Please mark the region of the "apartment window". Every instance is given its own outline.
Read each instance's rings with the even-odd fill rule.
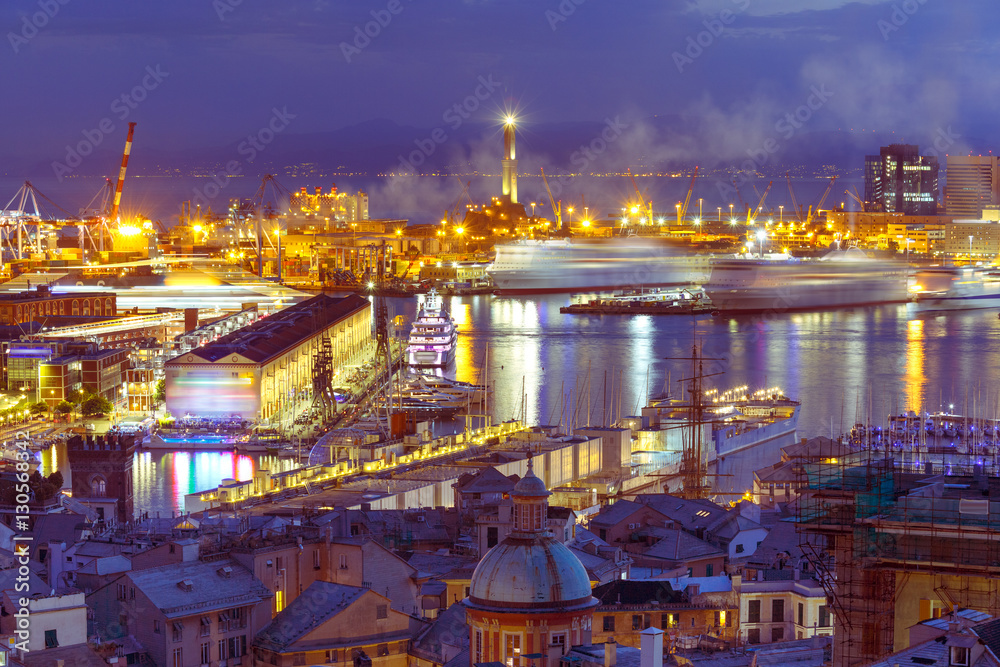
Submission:
[[[970,663],[970,653],[969,648],[960,646],[950,646],[949,664],[956,667],[967,667]]]
[[[172,622],[172,642],[178,642],[182,641],[183,637],[183,624],[180,622]]]
[[[772,602],[772,622],[784,622],[784,600],[780,599],[774,599]]]
[[[313,550],[313,565],[314,569],[320,569],[321,565],[321,554],[319,549]]]
[[[644,629],[642,622],[642,615],[632,615],[632,630],[636,631],[636,630],[640,631]]]
[[[382,657],[389,655],[389,648],[387,643],[377,644],[377,656]]]
[[[161,628],[160,621],[155,619],[153,621],[153,632],[158,634],[161,633]]]
[[[376,619],[379,620],[388,618],[388,612],[387,614],[388,605],[376,605]]]
[[[184,667],[183,660],[182,648],[178,647],[178,648],[173,649],[172,656],[172,667]]]
[[[803,603],[797,603],[797,622],[800,626],[804,625],[804,607]]]
[[[300,666],[306,664],[305,655],[304,653],[297,653],[293,655],[293,665]]]
[[[771,642],[773,643],[783,641],[784,637],[784,627],[771,627]]]
[[[91,495],[94,497],[106,497],[106,481],[103,477],[98,475],[91,479]]]
[[[211,633],[211,619],[207,616],[201,618],[200,623],[200,636],[203,637],[209,636]]]
[[[716,627],[720,627],[721,620],[720,615],[720,611],[715,611],[714,614],[714,626]]]
[[[742,544],[737,544],[735,547],[735,553],[744,553],[745,549],[744,545]]]
[[[337,650],[331,650],[333,649],[325,651],[325,661],[329,663],[334,663],[338,661]]]
[[[709,563],[711,564],[706,564],[705,571],[705,577],[709,577],[713,576],[714,572],[714,564]]]
[[[819,621],[818,623],[819,627],[830,627],[831,621],[829,610],[826,605],[821,605],[819,608]]]
[[[661,629],[663,630],[675,628],[679,625],[679,618],[677,613],[667,613],[661,615]]]
[[[341,554],[339,557],[339,568],[342,569],[348,569],[347,561],[347,557],[346,554]]]
[[[275,561],[276,563],[276,569],[278,570],[282,570],[284,566],[283,559],[283,557],[276,557]]]
[[[499,541],[498,538],[498,527],[487,527],[487,540],[486,547],[491,548],[497,545]]]
[[[747,642],[750,644],[760,644],[760,628],[753,628],[747,630]]]
[[[57,630],[53,629],[51,630],[46,630],[44,634],[45,648],[55,648],[59,646],[57,636]]]
[[[207,642],[200,644],[201,660],[201,664],[205,665],[209,664],[211,659],[210,654],[210,644]]]
[[[761,600],[750,600],[748,603],[748,607],[747,622],[752,623],[759,623],[761,616]]]
[[[482,630],[476,629],[474,632],[474,663],[482,662],[483,654],[482,655],[483,645],[483,637]]]
[[[564,655],[566,648],[566,633],[552,634],[551,643],[554,647],[559,647],[559,655]]]
[[[615,616],[603,616],[603,631],[608,632],[615,632]]]

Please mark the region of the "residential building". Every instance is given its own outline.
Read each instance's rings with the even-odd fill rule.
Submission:
[[[992,262],[1000,253],[1000,223],[994,221],[978,220],[955,220],[952,224],[946,227],[943,249],[943,253],[946,257],[957,258],[973,261]]]
[[[814,635],[833,635],[832,609],[828,604],[823,586],[809,576],[803,576],[800,568],[777,569],[745,570],[743,575],[733,575],[733,589],[739,600],[739,636],[748,644],[773,643],[808,638]]]
[[[406,667],[409,663],[407,648],[411,639],[426,627],[427,623],[393,608],[388,598],[368,588],[320,581],[315,581],[257,635],[253,642],[254,665],[261,667],[274,666],[360,664],[376,667]]]

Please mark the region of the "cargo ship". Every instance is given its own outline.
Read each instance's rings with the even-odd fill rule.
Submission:
[[[915,272],[910,291],[917,312],[924,312],[994,308],[1000,307],[1000,270],[995,267],[966,267],[943,266],[923,268]]]
[[[710,265],[708,256],[685,254],[669,246],[635,236],[605,241],[557,239],[547,240],[528,240],[496,245],[496,259],[486,270],[499,294],[538,293],[614,290],[634,287],[681,286],[701,283],[708,277]]]
[[[908,298],[906,265],[899,262],[872,259],[859,249],[853,247],[846,250],[834,250],[818,259],[800,259],[786,255],[744,256],[713,260],[710,277],[703,287],[714,307],[720,311],[745,311],[750,312],[824,309],[905,302]]]

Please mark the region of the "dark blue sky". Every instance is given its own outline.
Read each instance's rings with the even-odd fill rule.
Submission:
[[[447,110],[476,92],[482,78],[500,83],[470,116],[484,121],[506,103],[523,109],[528,133],[532,122],[589,121],[677,114],[696,121],[700,132],[690,145],[664,147],[664,151],[740,156],[789,130],[780,121],[797,112],[805,119],[794,131],[847,129],[896,133],[898,138],[927,147],[943,133],[950,137],[948,153],[992,143],[1000,102],[1000,77],[996,73],[1000,16],[995,1],[698,0],[679,2],[640,0],[377,0],[372,2],[321,0],[172,0],[164,3],[127,0],[5,0],[0,7],[5,44],[0,49],[3,80],[1,155],[49,162],[108,117],[116,126],[108,144],[121,145],[126,120],[139,122],[143,145],[164,151],[230,144],[270,123],[275,107],[295,116],[284,131],[299,134],[329,131],[380,117],[425,129],[443,125]],[[384,21],[368,44],[355,38],[373,19],[373,11]]]

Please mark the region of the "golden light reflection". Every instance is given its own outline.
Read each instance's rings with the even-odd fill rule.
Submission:
[[[469,382],[479,382],[480,367],[483,363],[483,359],[476,359],[473,349],[471,308],[470,304],[464,302],[458,297],[453,297],[448,309],[455,323],[458,333],[455,358],[456,379]]]
[[[907,338],[904,383],[904,392],[906,400],[906,410],[918,412],[922,409],[923,397],[923,391],[926,384],[925,365],[925,342],[924,320],[920,319],[912,319],[907,322]]]

